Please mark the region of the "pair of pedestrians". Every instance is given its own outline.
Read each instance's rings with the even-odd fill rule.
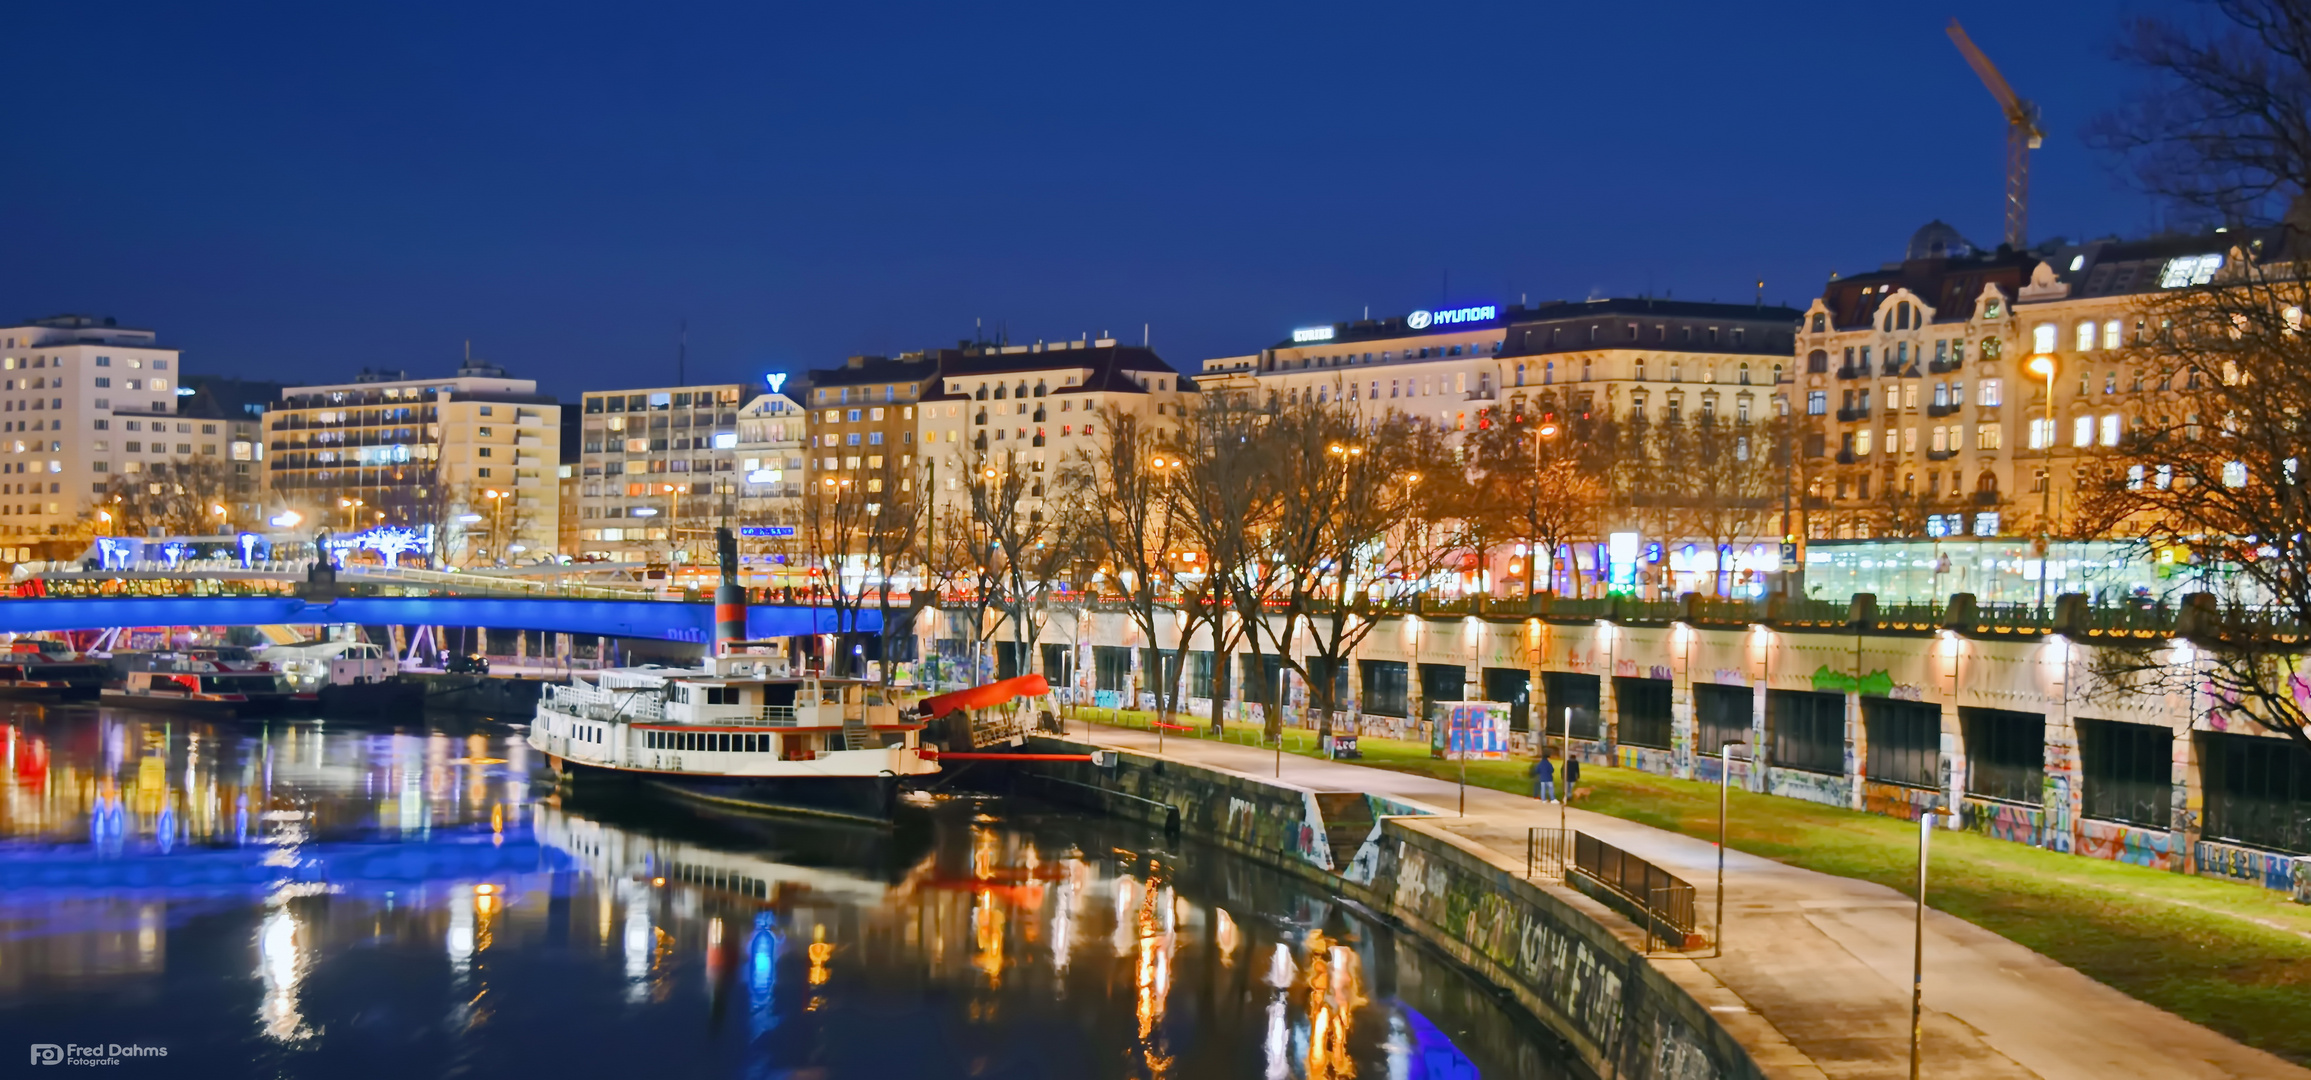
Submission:
[[[1532,784],[1532,797],[1542,802],[1559,801],[1555,783],[1555,769],[1548,750],[1544,749],[1531,768]],[[1568,758],[1564,768],[1565,796],[1569,799],[1573,794],[1580,777],[1580,761],[1576,758]]]

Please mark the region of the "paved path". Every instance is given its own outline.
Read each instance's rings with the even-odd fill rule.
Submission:
[[[2152,1078],[2281,1077],[2311,1080],[2310,1071],[2124,995],[2052,960],[1953,916],[1929,910],[1926,923],[1925,1076],[1956,1078]],[[1696,961],[1832,1078],[1906,1077],[1914,904],[1884,886],[1809,871],[1738,852],[1727,852],[1725,956]],[[1374,793],[1434,808],[1447,818],[1437,823],[1524,865],[1526,828],[1559,825],[1560,807],[1485,788],[1467,787],[1464,818],[1458,785],[1423,776],[1285,754],[1280,779],[1300,787]],[[1694,884],[1703,911],[1714,903],[1715,844],[1573,808],[1563,812],[1565,823],[1637,854]],[[1260,777],[1278,776],[1274,751],[1237,744],[1168,737],[1161,752],[1174,760]],[[1084,723],[1070,733],[1099,745],[1155,753],[1158,738],[1147,732]]]

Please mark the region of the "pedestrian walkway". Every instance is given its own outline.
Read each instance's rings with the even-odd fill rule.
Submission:
[[[2279,1077],[2311,1080],[2311,1072],[2147,1004],[1963,920],[1929,910],[1926,923],[1924,1076],[2078,1080]],[[1809,871],[1737,852],[1727,852],[1724,956],[1688,961],[1707,971],[1834,1080],[1907,1076],[1914,903],[1880,885]],[[1692,882],[1701,911],[1714,906],[1715,844],[1623,820],[1424,776],[1290,755],[1241,744],[1174,738],[1162,740],[1162,755],[1173,760],[1314,789],[1367,792],[1435,809],[1437,824],[1495,852],[1503,865],[1524,869],[1527,828],[1566,826],[1598,837]],[[1101,746],[1156,754],[1158,737],[1146,731],[1085,723],[1070,735]]]

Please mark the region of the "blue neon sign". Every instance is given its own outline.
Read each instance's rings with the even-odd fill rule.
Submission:
[[[1408,328],[1418,330],[1436,326],[1447,326],[1490,321],[1498,317],[1498,305],[1487,304],[1459,308],[1415,311],[1406,316],[1405,321]]]

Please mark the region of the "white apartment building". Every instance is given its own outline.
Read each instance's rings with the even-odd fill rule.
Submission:
[[[1207,392],[1254,393],[1282,405],[1348,401],[1364,411],[1420,417],[1446,431],[1465,431],[1491,415],[1673,420],[1706,412],[1751,421],[1776,408],[1800,312],[1788,307],[1640,298],[1521,305],[1480,304],[1297,329],[1288,338],[1256,354],[1208,359],[1200,383]]]
[[[739,411],[755,388],[749,384],[708,385],[591,391],[584,394],[579,471],[578,553],[621,562],[712,562],[714,528],[736,515]]]
[[[556,551],[559,510],[560,404],[538,393],[535,380],[511,378],[496,365],[469,358],[453,377],[414,379],[401,372],[365,372],[351,383],[287,387],[266,417],[268,502],[273,508],[297,511],[306,527],[354,532],[381,524],[436,529],[435,564],[473,565],[535,561]]]
[[[67,540],[72,525],[118,477],[165,469],[174,462],[223,453],[216,421],[177,420],[178,351],[158,345],[153,331],[118,326],[113,319],[86,315],[60,315],[0,328],[0,562],[71,557],[85,545]]]
[[[1016,467],[1027,472],[1023,503],[1031,522],[1043,521],[1043,502],[1064,465],[1078,454],[1099,452],[1104,424],[1127,412],[1149,426],[1179,418],[1198,395],[1197,385],[1147,348],[1118,345],[1113,339],[1004,347],[946,357],[931,390],[922,397],[918,436],[934,490],[934,505],[941,514],[970,512],[967,473]]]

